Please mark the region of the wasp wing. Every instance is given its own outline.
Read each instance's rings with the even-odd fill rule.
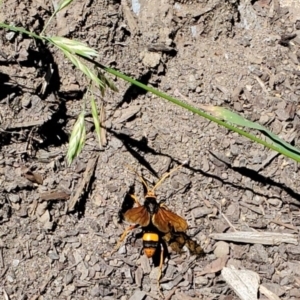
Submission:
[[[150,215],[144,206],[140,206],[129,209],[123,215],[124,218],[127,222],[137,224],[143,227],[145,227],[149,225],[150,221]]]
[[[157,228],[162,232],[166,233],[171,231],[172,230],[176,232],[185,232],[187,229],[188,225],[185,219],[170,211],[163,207],[160,207],[157,213],[153,215],[152,220],[153,225]]]
[[[167,232],[162,238],[172,249],[174,251],[177,253],[181,252],[183,247],[186,246],[189,250],[192,255],[195,255],[199,257],[203,257],[204,255],[204,251],[200,245],[195,241],[190,238],[186,233],[182,232]]]
[[[185,245],[186,245],[192,255],[196,255],[200,257],[203,257],[205,254],[203,249],[197,242],[193,240],[189,237],[187,237]]]

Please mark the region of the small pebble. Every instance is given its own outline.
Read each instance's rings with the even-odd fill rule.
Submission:
[[[150,263],[148,257],[147,259],[146,255],[142,255],[140,259],[141,268],[143,269],[143,273],[145,274],[149,274],[151,271]]]
[[[274,206],[279,206],[280,205],[281,206],[282,205],[282,201],[281,201],[278,199],[268,199],[268,203]]]
[[[59,259],[59,255],[55,252],[51,251],[48,252],[48,257],[53,260],[58,260]]]
[[[8,282],[13,283],[14,282],[14,278],[12,276],[8,275],[7,276],[6,278]]]
[[[94,297],[99,297],[101,293],[100,290],[99,286],[96,286],[92,288],[90,294],[91,292],[91,296]]]
[[[118,253],[121,254],[126,254],[127,252],[126,247],[127,246],[123,245],[119,248]]]
[[[143,291],[137,290],[139,291],[135,291],[133,295],[128,299],[130,300],[143,300],[145,298],[146,294],[144,291]]]
[[[20,200],[20,199],[19,195],[15,194],[10,195],[8,196],[10,201],[14,203],[18,203]]]
[[[259,123],[264,125],[265,124],[269,121],[269,116],[265,114],[263,116],[262,114],[259,120]]]
[[[229,254],[229,244],[225,242],[221,241],[220,241],[216,243],[216,247],[215,248],[214,253],[217,258],[220,258],[225,256]]]
[[[157,267],[155,268],[153,268],[150,273],[149,278],[152,280],[154,280],[158,278],[158,276],[159,268]]]
[[[9,32],[5,35],[5,36],[8,41],[12,40],[14,37],[16,33],[11,31]]]
[[[195,277],[194,281],[196,285],[199,285],[204,286],[208,284],[208,278],[207,278],[204,276],[199,276]]]
[[[228,178],[228,174],[226,173],[222,173],[221,177],[223,178],[221,179],[227,179]]]
[[[31,98],[30,94],[25,93],[21,100],[22,107],[23,107],[25,108],[30,106],[31,104]]]
[[[161,287],[165,290],[171,290],[173,287],[178,285],[183,279],[183,278],[180,274],[176,276],[173,281],[170,281],[166,283],[161,284]]]
[[[294,288],[290,290],[290,295],[291,297],[295,297],[295,299],[300,299],[300,292],[299,288]]]
[[[14,267],[17,267],[18,266],[20,261],[18,259],[14,259],[12,263],[13,268]]]
[[[73,273],[72,273],[69,271],[68,271],[65,276],[64,279],[64,284],[67,285],[69,284],[73,281],[74,277]]]

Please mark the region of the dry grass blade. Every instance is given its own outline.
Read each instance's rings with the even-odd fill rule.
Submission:
[[[236,113],[222,107],[215,106],[209,105],[197,105],[202,109],[209,112],[218,118],[238,126],[242,126],[247,128],[259,130],[261,132],[272,141],[275,146],[283,151],[283,154],[287,155],[288,153],[292,153],[296,155],[300,158],[300,150],[297,148],[291,145],[269,130],[265,127],[256,122],[253,122],[248,120],[242,116]]]
[[[84,43],[77,41],[72,40],[62,37],[56,37],[46,38],[48,41],[63,51],[66,56],[71,60],[73,64],[77,67],[87,76],[94,82],[98,85],[101,92],[102,96],[104,96],[106,87],[108,87],[113,91],[117,92],[118,90],[114,83],[109,79],[100,71],[98,69],[97,75],[84,64],[83,64],[75,54],[91,59],[98,56],[98,52]]]
[[[104,87],[100,86],[100,90],[103,97],[105,93],[105,88],[104,88],[105,87],[107,86],[108,87],[113,91],[118,92],[118,90],[114,83],[109,79],[100,71],[98,69],[98,76],[99,78],[104,84]]]
[[[101,131],[100,124],[99,120],[97,107],[95,101],[93,94],[91,97],[91,109],[94,123],[99,145],[99,148],[102,149],[101,138]]]
[[[79,116],[73,128],[70,139],[69,144],[67,155],[67,160],[69,165],[71,164],[75,157],[77,157],[81,151],[83,147],[85,140],[86,133],[84,115],[85,117],[85,113],[86,112],[82,111]]]
[[[278,245],[282,243],[288,243],[298,245],[298,241],[295,235],[286,233],[272,232],[230,232],[226,233],[219,233],[211,234],[210,237],[216,240],[230,241],[234,242],[245,243],[255,244],[272,245]]]
[[[47,38],[48,41],[56,46],[62,50],[64,50],[72,54],[77,54],[87,58],[91,59],[98,56],[98,52],[84,43],[66,38],[58,36],[54,36],[56,37]]]
[[[85,65],[74,55],[67,51],[62,48],[60,48],[64,53],[77,68],[81,70],[84,74],[94,82],[101,87],[105,88],[105,83],[100,80],[95,73],[91,70]]]
[[[58,5],[57,9],[56,7],[56,12],[57,12],[61,10],[70,4],[73,0],[62,0]]]
[[[102,146],[106,146],[107,142],[106,135],[106,131],[104,123],[105,121],[106,116],[105,111],[105,109],[103,103],[101,104],[100,115],[100,132],[101,144]]]
[[[70,4],[73,0],[62,0],[56,5],[54,4],[55,11],[54,12],[49,19],[43,29],[41,33],[41,37],[52,20],[55,15],[61,10]]]

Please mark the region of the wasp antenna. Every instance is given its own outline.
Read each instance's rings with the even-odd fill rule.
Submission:
[[[150,189],[149,189],[148,185],[141,175],[135,170],[131,167],[129,165],[125,165],[125,167],[137,175],[142,184],[145,184],[143,185],[147,188],[146,189],[148,193]]]
[[[184,163],[176,167],[169,172],[163,175],[161,179],[157,182],[153,188],[153,191],[168,177],[174,172],[179,169],[183,166],[187,164],[185,161]]]

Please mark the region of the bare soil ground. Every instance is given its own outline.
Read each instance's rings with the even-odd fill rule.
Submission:
[[[118,212],[130,187],[134,185],[136,194],[141,198],[142,189],[136,177],[125,167],[130,164],[154,183],[165,172],[189,159],[189,164],[165,181],[157,190],[159,199],[166,199],[168,207],[187,219],[189,226],[188,234],[200,243],[207,255],[197,260],[186,251],[178,254],[171,252],[164,265],[160,289],[166,299],[239,299],[226,282],[220,271],[224,265],[256,272],[262,285],[281,299],[300,299],[300,246],[296,243],[242,243],[214,240],[210,234],[238,231],[282,233],[282,237],[293,234],[298,241],[300,225],[300,193],[298,164],[274,153],[239,136],[120,80],[114,79],[119,93],[108,92],[104,99],[108,145],[99,153],[91,116],[86,117],[88,129],[86,147],[70,168],[65,161],[68,137],[82,106],[87,83],[81,73],[72,66],[60,52],[24,36],[1,30],[0,71],[0,285],[1,299],[160,299],[156,283],[156,267],[143,256],[141,239],[135,239],[138,230],[130,235],[117,253],[110,255],[126,225],[118,223]],[[299,147],[300,35],[299,4],[275,0],[237,0],[225,1],[213,0],[185,1],[165,0],[137,1],[99,0],[89,1],[77,0],[57,15],[48,31],[48,35],[59,35],[86,42],[100,52],[99,61],[196,106],[206,104],[226,107],[266,126],[287,141]],[[52,1],[25,1],[7,0],[2,3],[1,20],[39,33],[53,10]],[[95,169],[86,192],[81,195],[80,203],[72,213],[67,212],[68,203],[78,190],[88,163],[97,157]],[[44,94],[41,89],[48,69],[53,70],[52,79]],[[257,299],[270,299],[260,290]]]

